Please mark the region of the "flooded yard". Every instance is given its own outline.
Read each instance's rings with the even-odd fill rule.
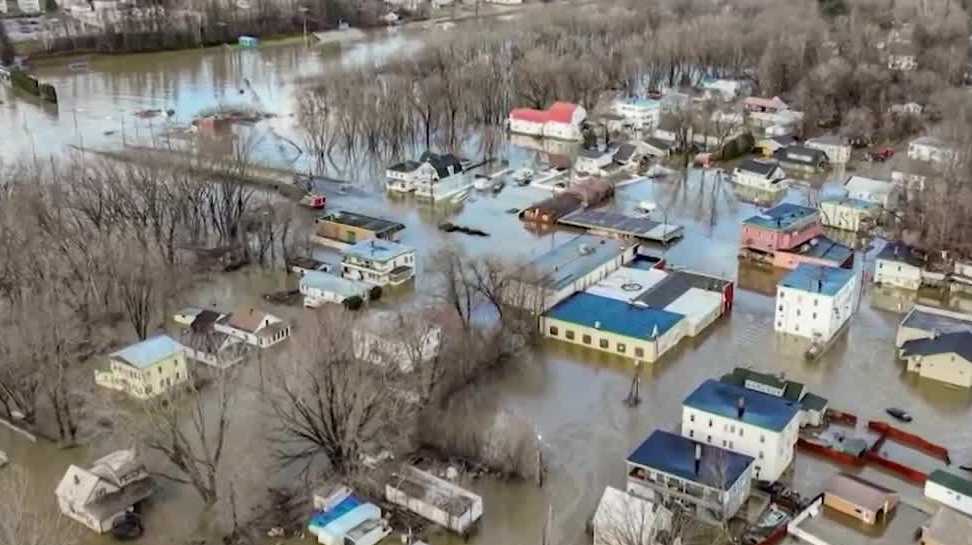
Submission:
[[[590,543],[584,528],[606,484],[623,488],[625,456],[655,428],[676,430],[683,400],[703,379],[716,378],[740,365],[782,374],[829,400],[832,407],[855,413],[862,419],[886,419],[885,407],[905,407],[915,419],[904,428],[950,448],[954,463],[968,463],[972,456],[972,394],[908,375],[895,357],[894,334],[909,296],[868,288],[847,333],[819,359],[810,363],[802,357],[806,345],[773,333],[775,283],[782,273],[737,261],[740,221],[760,209],[740,199],[730,182],[712,171],[692,170],[686,180],[646,181],[622,187],[607,208],[631,213],[641,200],[657,202],[654,219],[685,226],[685,238],[668,248],[654,247],[674,266],[732,278],[740,283],[732,313],[698,338],[689,339],[643,371],[642,404],[632,409],[623,404],[634,370],[629,360],[550,340],[512,365],[505,375],[484,386],[490,403],[536,424],[551,469],[543,489],[530,482],[476,481],[470,486],[484,497],[486,511],[478,531],[467,542],[473,545],[537,544],[549,516],[555,543],[570,545]],[[122,130],[135,130],[131,112],[148,108],[174,108],[174,120],[185,124],[198,110],[238,99],[243,79],[249,79],[263,104],[280,116],[270,124],[286,132],[294,106],[293,93],[302,77],[326,75],[329,67],[412,45],[415,39],[406,34],[379,37],[339,55],[289,45],[250,51],[211,50],[93,61],[89,72],[78,73],[53,65],[38,72],[58,87],[63,103],[56,114],[39,105],[2,97],[0,124],[25,134],[0,150],[5,160],[38,152],[43,141],[45,153],[71,145],[118,146]],[[419,249],[418,277],[414,293],[396,299],[401,303],[434,295],[429,274],[434,253],[451,242],[472,255],[496,254],[512,258],[537,255],[569,239],[577,232],[559,229],[544,233],[529,231],[509,209],[526,206],[551,194],[544,190],[510,184],[498,195],[474,192],[464,202],[433,206],[387,196],[377,183],[362,183],[345,192],[323,184],[330,206],[388,218],[406,224],[401,242]],[[0,427],[0,446],[14,463],[29,469],[44,508],[55,509],[53,490],[68,464],[90,462],[99,446],[62,451],[44,443],[33,445]],[[194,304],[232,309],[236,305],[261,304],[260,294],[294,286],[294,277],[245,270],[211,278],[171,305]],[[169,545],[193,532],[189,522],[201,506],[193,490],[166,482],[147,508],[145,545]],[[270,462],[262,453],[249,452],[247,438],[266,432],[265,415],[259,409],[259,364],[251,361],[245,370],[245,388],[237,405],[244,428],[232,446],[234,457],[253,457],[254,468]],[[794,463],[792,480],[800,491],[815,496],[829,475],[841,469],[801,452]],[[862,474],[920,501],[919,488],[869,467]],[[489,238],[441,233],[437,224],[445,220],[487,231]],[[509,144],[502,149],[513,165],[533,160],[536,152]],[[313,310],[269,307],[299,324]],[[786,201],[805,203],[811,189],[801,185],[787,192]],[[873,268],[873,251],[856,255],[856,268]],[[431,545],[459,545],[460,539],[439,534]],[[111,538],[87,536],[87,545],[110,543]],[[939,466],[927,458],[920,460],[921,470]],[[245,483],[254,491],[271,483]],[[272,365],[272,354],[260,365]]]

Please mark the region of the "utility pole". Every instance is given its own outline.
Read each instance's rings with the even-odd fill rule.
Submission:
[[[538,488],[542,488],[544,483],[544,469],[542,451],[542,436],[537,433],[537,441],[536,464],[537,466],[536,471],[536,475]]]
[[[637,406],[640,402],[640,378],[641,360],[636,360],[634,372],[628,395],[625,400],[625,404],[630,407]]]

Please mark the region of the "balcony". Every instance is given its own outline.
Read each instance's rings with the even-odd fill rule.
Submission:
[[[401,283],[406,281],[411,278],[414,274],[412,267],[404,266],[399,266],[392,270],[389,274],[389,278],[392,283]]]

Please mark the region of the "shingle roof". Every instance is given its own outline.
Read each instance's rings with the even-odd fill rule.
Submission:
[[[782,431],[799,413],[799,404],[737,386],[708,379],[683,401],[683,406],[692,408],[739,421],[776,432]],[[739,401],[743,399],[744,409],[742,418],[739,417]]]
[[[812,293],[817,293],[834,296],[849,282],[854,278],[854,272],[846,269],[802,263],[794,270],[788,274],[780,281],[779,285],[785,287]]]
[[[437,172],[440,179],[446,178],[455,174],[461,173],[463,170],[461,163],[457,157],[451,154],[437,154],[430,151],[426,151],[420,156],[420,161],[429,163]]]
[[[804,410],[821,412],[825,410],[829,403],[828,399],[821,397],[808,391],[800,401],[800,404]]]
[[[949,354],[953,353],[962,357],[968,362],[972,362],[972,332],[968,331],[957,332],[940,334],[933,338],[916,339],[904,342],[901,347],[903,356]]]
[[[702,444],[679,435],[657,429],[627,457],[627,461],[710,487],[727,491],[740,477],[753,462],[754,458],[714,446]],[[701,446],[701,462],[697,473],[695,467],[696,445]]]
[[[229,326],[247,332],[254,333],[261,328],[265,320],[271,318],[271,315],[261,310],[250,307],[238,307],[230,316],[225,319]]]
[[[166,335],[159,335],[142,341],[111,354],[112,358],[122,361],[140,369],[148,368],[160,361],[177,353],[183,349],[181,345]]]
[[[790,203],[782,203],[757,215],[746,219],[743,223],[758,226],[764,228],[778,230],[789,230],[795,225],[805,220],[815,220],[819,212],[815,209]]]
[[[397,172],[411,172],[415,170],[422,164],[413,160],[408,160],[389,166],[388,169],[389,170]]]
[[[559,303],[548,312],[547,317],[632,338],[644,340],[651,340],[663,334],[685,317],[683,315],[656,308],[646,308],[613,299],[580,292]]]
[[[922,252],[899,241],[892,241],[887,243],[877,255],[876,259],[907,264],[911,266],[922,268],[926,265],[926,261]]]
[[[775,161],[767,161],[752,159],[747,159],[738,164],[737,169],[758,174],[762,176],[767,177],[773,173],[778,167],[778,163]]]

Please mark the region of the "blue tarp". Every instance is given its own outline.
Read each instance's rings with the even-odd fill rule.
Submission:
[[[331,523],[335,521],[362,504],[361,500],[352,495],[350,495],[332,509],[325,511],[317,511],[312,516],[308,527],[313,531],[315,528],[322,529]]]

